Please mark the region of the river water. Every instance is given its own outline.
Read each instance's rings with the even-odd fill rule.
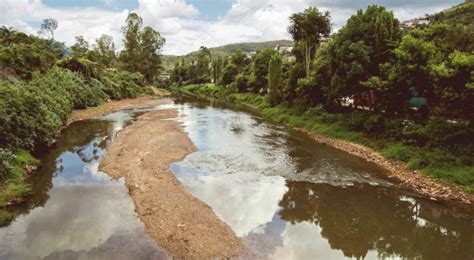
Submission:
[[[167,106],[177,109],[184,129],[198,149],[183,160],[169,165],[177,177],[189,192],[209,205],[220,218],[242,239],[250,251],[244,258],[271,259],[286,259],[393,258],[474,259],[473,226],[474,208],[455,204],[435,202],[419,198],[401,189],[385,176],[384,169],[326,145],[316,143],[302,133],[269,123],[258,117],[239,109],[215,106],[203,102],[186,101]],[[99,162],[116,133],[143,111],[121,111],[102,118],[74,123],[63,132],[56,146],[44,153],[40,170],[32,179],[33,193],[25,204],[9,210],[20,213],[14,221],[0,230],[0,259],[162,259],[170,256],[145,234],[143,224],[135,214],[132,200],[128,195],[122,180],[112,180],[108,175],[97,170]]]

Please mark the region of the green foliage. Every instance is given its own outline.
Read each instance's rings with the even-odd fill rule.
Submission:
[[[75,58],[81,58],[86,57],[87,53],[88,55],[89,47],[89,43],[85,40],[83,36],[75,36],[76,43],[72,46],[71,45],[71,49]]]
[[[255,78],[253,92],[259,93],[268,86],[268,80],[269,64],[272,57],[274,55],[278,52],[273,49],[266,49],[259,51],[256,55],[253,60],[253,68],[252,66],[253,77]]]
[[[221,82],[222,82],[223,85],[228,85],[234,81],[236,77],[239,72],[237,66],[232,63],[229,63],[224,69]]]
[[[408,162],[414,155],[414,153],[413,148],[402,144],[393,144],[395,145],[390,145],[383,149],[382,154],[387,158],[392,160],[399,161]]]
[[[1,148],[0,149],[0,180],[4,180],[12,170],[13,166],[11,164],[14,158],[14,154],[9,150]]]
[[[331,31],[330,15],[328,11],[323,13],[319,11],[316,7],[310,7],[304,11],[300,13],[296,13],[290,16],[290,26],[288,27],[288,31],[292,36],[295,41],[303,42],[305,47],[305,59],[306,75],[308,78],[310,71],[310,67],[313,56],[314,48],[320,44],[322,37],[328,37]]]
[[[0,214],[2,214],[2,209],[11,199],[20,197],[25,194],[29,192],[31,189],[30,185],[27,183],[26,178],[23,172],[23,168],[27,165],[36,165],[40,162],[34,158],[25,150],[21,150],[16,153],[14,153],[8,150],[0,148],[0,158],[8,160],[6,163],[2,161],[2,165],[7,164],[7,172],[0,172],[0,175],[3,175],[3,179],[0,183]],[[2,219],[0,217],[0,223],[2,223]]]
[[[59,67],[68,69],[68,70],[82,74],[82,76],[88,79],[95,77],[97,77],[100,73],[101,69],[102,69],[99,64],[90,60],[86,58],[74,57],[67,57],[58,61],[56,65]]]
[[[31,79],[33,74],[36,72],[44,73],[53,66],[56,60],[59,56],[57,50],[51,41],[41,39],[35,36],[29,36],[23,33],[14,31],[13,29],[2,27],[0,30],[0,74],[13,75],[11,76],[27,80]]]
[[[276,106],[280,101],[281,84],[282,66],[282,59],[281,55],[277,53],[272,56],[269,63],[268,70],[268,83],[269,91],[268,96],[271,106]]]
[[[111,36],[104,34],[102,36],[97,39],[96,40],[96,45],[93,51],[93,55],[91,55],[91,59],[95,60],[106,68],[109,68],[113,66],[116,60],[116,55],[115,51],[116,51],[112,36]]]
[[[143,22],[142,18],[136,13],[130,13],[126,20],[126,24],[122,29],[124,36],[124,41],[125,49],[120,54],[120,58],[123,68],[131,72],[139,72],[144,76],[147,82],[151,82],[158,76],[161,69],[161,60],[159,55],[166,40],[160,35],[160,33],[149,26],[142,28]]]
[[[116,70],[110,69],[111,70],[106,70],[100,78],[100,80],[103,86],[103,90],[111,99],[118,100],[126,98],[134,98],[141,95],[146,94],[152,94],[151,89],[145,85],[144,77],[139,73],[133,73],[125,71],[120,70]]]
[[[471,25],[471,27],[474,23],[474,0],[465,0],[464,2],[457,5],[446,10],[444,10],[436,14],[431,16],[430,18],[433,22],[438,23],[456,24]]]

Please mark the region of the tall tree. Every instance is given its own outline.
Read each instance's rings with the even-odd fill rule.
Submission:
[[[253,87],[253,91],[257,93],[262,89],[266,88],[268,85],[268,79],[269,65],[270,61],[277,51],[273,49],[265,49],[258,52],[254,58],[253,61],[252,71],[254,79]]]
[[[54,32],[57,28],[58,27],[58,23],[57,20],[50,18],[46,19],[45,18],[42,22],[40,31],[38,32],[41,34],[49,34],[52,40],[54,40]]]
[[[276,53],[271,57],[268,68],[268,83],[269,91],[268,93],[269,99],[271,106],[275,106],[279,103],[280,99],[281,84],[282,68],[282,58],[280,54]]]
[[[204,46],[201,46],[198,53],[197,58],[196,68],[199,79],[200,77],[199,82],[200,80],[202,84],[203,83],[210,80],[211,73],[210,69],[210,65],[212,58],[211,54],[208,48]]]
[[[123,44],[124,42],[124,50],[120,54],[120,59],[122,62],[123,66],[126,70],[134,72],[138,71],[138,69],[142,61],[140,57],[140,32],[143,25],[143,21],[141,17],[136,13],[130,13],[126,19],[125,24],[122,28],[122,31],[124,35]]]
[[[310,66],[315,47],[319,45],[323,37],[328,37],[331,31],[330,15],[328,11],[323,13],[319,11],[316,7],[310,7],[303,12],[293,14],[290,18],[290,25],[288,28],[289,33],[290,33],[295,41],[300,41],[304,42],[305,48],[305,57],[306,75],[308,78],[310,71]]]
[[[102,36],[96,39],[95,50],[97,54],[99,62],[106,67],[110,67],[115,59],[116,59],[116,51],[112,36],[111,36],[104,34]]]
[[[161,62],[160,53],[165,41],[165,40],[160,34],[151,27],[147,26],[142,29],[143,21],[139,15],[135,13],[130,13],[126,19],[126,23],[122,30],[124,34],[124,49],[120,54],[120,59],[125,69],[132,72],[139,72],[144,75],[146,80],[149,82],[153,80],[158,74],[161,68]]]
[[[157,31],[147,25],[140,34],[140,42],[141,46],[139,58],[143,61],[138,67],[138,72],[140,72],[144,75],[146,80],[150,82],[158,75],[161,68],[161,62],[160,53],[165,41]]]
[[[217,58],[212,61],[212,70],[213,80],[215,84],[218,84],[219,81],[222,76],[223,64],[223,60],[221,56],[217,56]]]

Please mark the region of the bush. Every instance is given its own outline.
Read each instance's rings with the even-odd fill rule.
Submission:
[[[384,149],[383,149],[382,153],[386,158],[399,161],[408,162],[415,154],[412,147],[407,146],[400,144],[395,144],[389,146]]]
[[[370,134],[381,134],[384,132],[385,126],[385,121],[383,117],[379,115],[370,115],[367,119],[363,124],[363,131]]]
[[[14,158],[14,154],[9,150],[1,148],[0,149],[0,180],[3,180],[8,177],[8,175],[12,170],[13,166],[11,164]]]
[[[108,70],[101,75],[100,80],[103,85],[103,90],[111,99],[118,100],[126,98],[134,98],[140,95],[147,94],[153,94],[150,88],[145,85],[145,80],[143,76],[139,73],[133,73],[126,71],[112,70]]]
[[[358,131],[362,131],[364,128],[364,124],[366,121],[368,117],[368,114],[363,112],[353,112],[347,119],[346,121],[345,119],[344,125],[350,130]]]

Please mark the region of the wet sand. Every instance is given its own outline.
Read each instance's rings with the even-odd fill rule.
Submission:
[[[152,108],[159,105],[164,104],[172,102],[168,99],[161,98],[158,94],[157,96],[144,96],[133,99],[127,99],[110,101],[98,107],[93,107],[85,109],[78,110],[74,110],[68,119],[66,126],[76,121],[84,120],[93,118],[116,112],[120,110],[131,109],[139,109]]]
[[[383,167],[389,171],[390,177],[399,181],[403,187],[405,187],[424,197],[426,197],[432,200],[449,201],[455,201],[470,204],[474,204],[474,195],[464,192],[460,188],[439,182],[428,177],[419,172],[410,170],[405,165],[387,159],[377,152],[367,147],[357,144],[322,135],[299,128],[298,130],[305,132],[313,139],[318,142],[326,144],[347,152],[351,154],[362,158],[368,161],[373,162]]]
[[[114,178],[124,178],[130,194],[134,201],[137,213],[145,224],[146,232],[163,248],[175,257],[190,259],[228,258],[241,254],[243,250],[243,243],[233,232],[230,227],[219,219],[209,206],[189,194],[168,167],[170,163],[182,160],[186,155],[195,151],[195,147],[178,122],[171,119],[177,116],[177,111],[173,109],[166,109],[147,113],[137,118],[137,121],[120,132],[112,144],[100,165],[100,170],[104,171]]]

